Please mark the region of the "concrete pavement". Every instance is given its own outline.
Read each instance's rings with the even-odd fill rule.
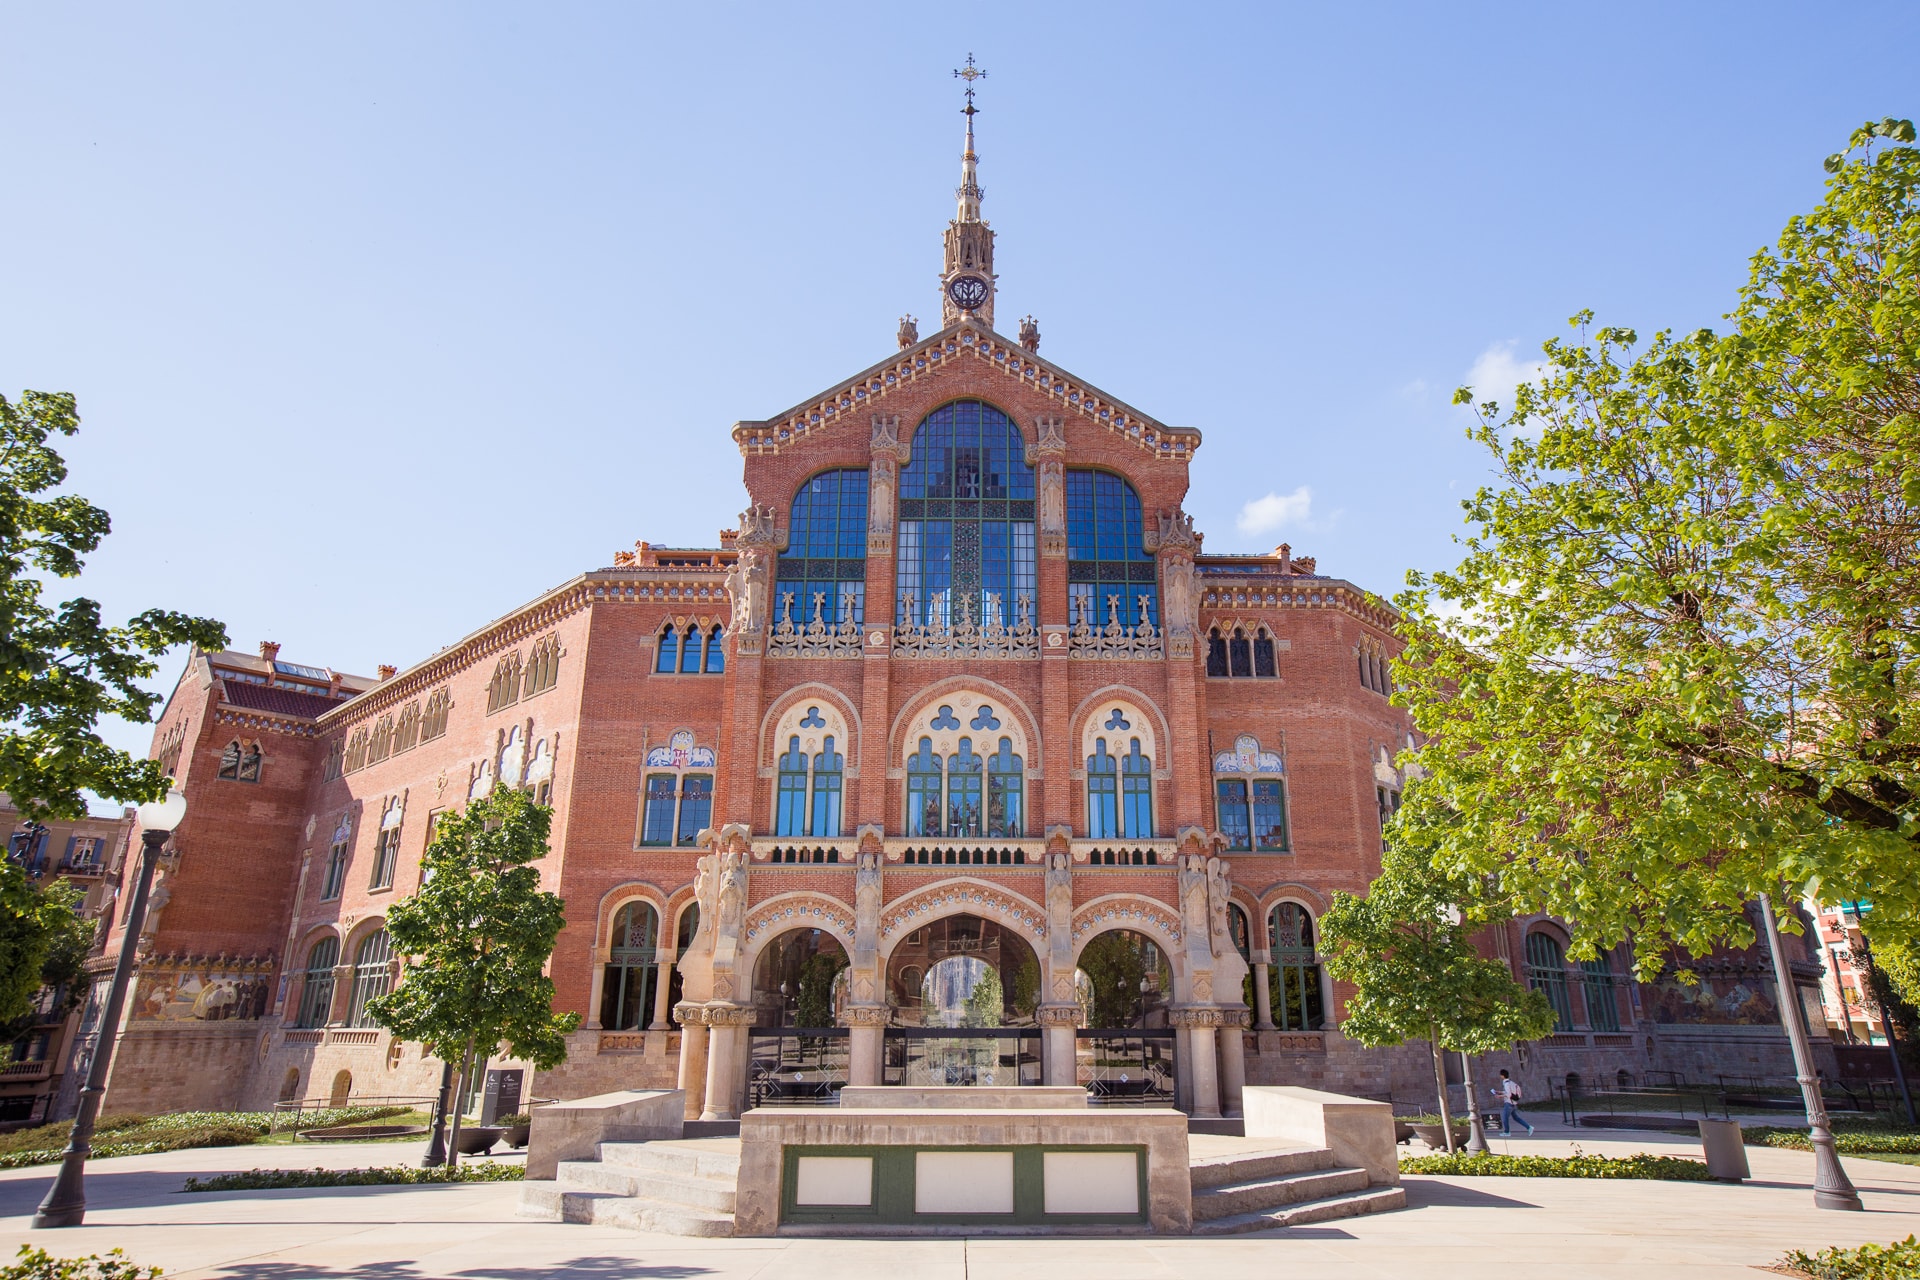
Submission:
[[[1749,1148],[1755,1179],[1744,1186],[1574,1179],[1408,1178],[1408,1210],[1262,1235],[1226,1239],[1144,1238],[798,1239],[698,1240],[516,1219],[517,1183],[181,1195],[185,1176],[256,1168],[356,1167],[418,1161],[420,1144],[318,1145],[189,1151],[100,1161],[90,1175],[88,1225],[63,1231],[30,1231],[28,1220],[53,1173],[50,1168],[0,1172],[0,1257],[29,1242],[65,1257],[123,1247],[135,1261],[163,1266],[172,1280],[330,1280],[532,1280],[537,1277],[751,1280],[1032,1280],[1099,1276],[1103,1280],[1232,1280],[1295,1273],[1336,1280],[1513,1275],[1549,1268],[1557,1280],[1670,1276],[1748,1280],[1787,1249],[1898,1239],[1920,1230],[1920,1167],[1854,1159],[1845,1162],[1869,1209],[1861,1215],[1818,1211],[1811,1204],[1812,1159],[1808,1153]],[[1502,1145],[1516,1153],[1665,1151],[1697,1154],[1698,1144],[1658,1133],[1577,1132],[1555,1125]]]

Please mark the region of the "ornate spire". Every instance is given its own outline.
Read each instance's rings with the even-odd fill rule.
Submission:
[[[973,117],[979,113],[974,101],[976,82],[988,73],[977,66],[970,52],[965,67],[953,72],[965,82],[963,114],[966,124],[962,163],[962,182],[956,192],[957,212],[945,235],[945,259],[942,277],[943,299],[943,328],[968,317],[992,327],[994,302],[993,233],[981,216],[982,189],[978,180]]]

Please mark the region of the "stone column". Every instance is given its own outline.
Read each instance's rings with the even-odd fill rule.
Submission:
[[[707,1023],[710,1028],[706,1078],[705,1103],[700,1119],[704,1121],[737,1119],[740,1112],[744,1081],[745,1063],[743,1050],[748,1029],[755,1015],[754,1008],[716,1002],[706,1006]]]
[[[674,1016],[681,1026],[683,1035],[679,1064],[678,1087],[685,1092],[685,1118],[699,1119],[704,1109],[710,1033],[706,1021],[706,1008],[697,1002],[683,1002],[674,1008]]]
[[[1050,1086],[1069,1086],[1078,1084],[1077,1074],[1076,1031],[1083,1016],[1083,1009],[1077,1004],[1043,1005],[1036,1010],[1036,1019],[1043,1029],[1043,1083]]]
[[[1219,1047],[1220,1051],[1221,1102],[1224,1115],[1237,1116],[1243,1114],[1243,1092],[1246,1078],[1244,1030],[1249,1020],[1249,1013],[1244,1007],[1220,1009]]]
[[[326,1026],[344,1026],[351,1013],[351,1005],[355,981],[355,969],[351,964],[343,963],[332,968],[334,982]]]
[[[652,1021],[647,1029],[651,1031],[663,1031],[669,1029],[671,979],[673,966],[672,959],[663,959],[658,962],[657,973],[657,987]],[[596,970],[596,982],[599,976]]]
[[[1214,1030],[1218,1023],[1218,1010],[1188,1007],[1170,1010],[1170,1020],[1179,1030],[1185,1051],[1184,1073],[1190,1082],[1191,1114],[1194,1118],[1220,1118],[1221,1112]]]
[[[1272,1019],[1270,979],[1270,964],[1265,961],[1256,961],[1252,966],[1256,1019],[1255,1028],[1263,1031],[1275,1029]]]
[[[605,962],[596,955],[592,965],[588,1001],[589,1015],[584,1025],[585,1030],[596,1031],[602,1028]]]
[[[884,1082],[883,1065],[884,1030],[891,1016],[891,1009],[885,1006],[851,1006],[844,1011],[849,1032],[848,1084],[858,1086],[880,1085]]]

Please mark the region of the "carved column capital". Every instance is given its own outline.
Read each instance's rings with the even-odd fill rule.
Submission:
[[[751,1026],[755,1022],[758,1012],[755,1007],[738,1005],[722,1002],[710,1002],[704,1008],[706,1026],[719,1027]]]
[[[844,1026],[853,1027],[884,1027],[890,1024],[893,1010],[888,1006],[870,1005],[853,1005],[845,1008],[842,1014]]]
[[[708,1025],[708,1008],[702,1003],[690,1001],[682,1001],[674,1006],[672,1011],[675,1021],[684,1027]]]
[[[1186,1029],[1205,1029],[1220,1025],[1221,1010],[1210,1007],[1181,1007],[1169,1010],[1168,1016],[1170,1024],[1176,1027]]]
[[[1077,1003],[1069,1004],[1041,1005],[1036,1010],[1035,1016],[1038,1024],[1044,1027],[1064,1026],[1077,1028],[1083,1025],[1085,1015],[1083,1007]]]

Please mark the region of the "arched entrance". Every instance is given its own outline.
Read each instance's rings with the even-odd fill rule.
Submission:
[[[1171,959],[1153,939],[1134,930],[1114,929],[1097,934],[1086,943],[1079,955],[1073,981],[1083,1010],[1083,1024],[1076,1036],[1076,1077],[1096,1103],[1171,1105],[1176,1096],[1176,1035],[1168,1017],[1174,982]]]
[[[839,1015],[845,1004],[849,958],[840,940],[822,929],[796,929],[774,937],[762,948],[754,964],[752,995],[755,1017],[749,1036],[747,1106],[833,1103],[848,1077],[848,1034]]]
[[[891,951],[886,968],[886,988],[893,1015],[886,1036],[882,1078],[887,1084],[1008,1086],[1041,1083],[1041,1047],[1035,1013],[1042,989],[1038,956],[1024,938],[999,922],[967,913],[937,918],[906,935]]]

